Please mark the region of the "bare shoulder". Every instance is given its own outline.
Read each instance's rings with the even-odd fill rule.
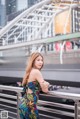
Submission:
[[[34,75],[41,75],[41,72],[37,69],[32,69],[31,74]]]
[[[32,69],[30,75],[30,79],[37,80],[39,83],[44,81],[43,78],[42,73],[37,69]]]

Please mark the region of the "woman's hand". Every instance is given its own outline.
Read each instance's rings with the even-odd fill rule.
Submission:
[[[48,93],[48,89],[50,84],[48,83],[50,82],[44,81],[40,83],[42,91],[46,93]]]

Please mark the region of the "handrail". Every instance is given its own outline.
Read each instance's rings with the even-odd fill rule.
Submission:
[[[0,90],[4,90],[16,92],[17,93],[22,91],[22,88],[20,87],[16,87],[10,86],[0,85]]]
[[[64,104],[64,105],[59,103],[55,103],[48,101],[49,102],[46,101],[40,100],[37,102],[41,105],[46,106],[44,105],[48,105],[51,106],[49,105],[54,106],[56,105],[58,107],[62,107],[66,109],[67,106],[67,109],[73,109],[74,111],[74,106],[72,106]]]
[[[80,94],[70,93],[57,91],[49,91],[48,94],[40,94],[42,95],[55,97],[59,97],[63,98],[76,100],[80,100]],[[0,85],[0,90],[4,90],[11,91],[18,93],[22,92],[23,87],[22,89],[22,87],[18,87],[8,86]]]
[[[74,101],[79,100],[80,100],[80,94],[70,93],[65,92],[53,91],[49,91],[49,93],[44,95],[47,96],[51,95],[53,97],[64,98],[69,99],[73,99]]]
[[[80,117],[79,110],[80,112],[80,94],[76,93],[65,92],[61,92],[58,90],[55,91],[49,91],[48,94],[41,93],[40,95],[41,97],[45,97],[45,99],[46,99],[50,100],[48,99],[51,98],[53,99],[53,101],[51,101],[41,100],[41,98],[38,102],[38,107],[39,111],[43,111],[45,113],[40,113],[40,115],[46,118],[48,113],[52,113],[52,115],[54,115],[54,116],[48,115],[49,118],[50,116],[50,119],[52,119],[53,116],[53,118],[54,119],[60,119],[60,118],[55,116],[56,115],[59,115],[71,117],[73,118],[74,116],[74,119],[79,119]],[[18,87],[8,86],[0,85],[0,101],[4,103],[1,104],[0,105],[1,106],[6,108],[2,108],[5,110],[6,109],[7,111],[7,108],[10,108],[9,113],[14,115],[11,118],[14,119],[17,115],[17,119],[19,119],[18,105],[21,97],[20,93],[21,93],[23,88],[22,87]],[[54,101],[55,98],[59,100],[59,99],[72,100],[74,101],[74,105],[70,105],[69,103],[69,105],[65,103],[56,102]],[[7,103],[11,105],[12,104],[16,105],[18,107],[14,108],[14,106],[12,109],[12,106],[6,105],[5,103]],[[16,96],[12,95],[10,97],[10,93],[11,91],[16,93],[17,94]],[[13,110],[13,109],[17,110],[17,112],[11,111],[11,109]],[[8,92],[9,90],[9,94],[3,93],[6,91]],[[47,95],[48,98],[46,98]],[[47,113],[46,115],[44,114]],[[10,117],[10,115],[8,116]],[[13,100],[14,99],[16,100]]]
[[[4,94],[0,93],[0,97],[1,96],[10,98],[17,99],[15,96],[7,95],[9,94]]]

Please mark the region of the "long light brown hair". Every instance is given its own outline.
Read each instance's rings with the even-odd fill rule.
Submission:
[[[22,84],[23,86],[26,85],[29,78],[30,73],[34,65],[34,63],[37,57],[40,56],[41,56],[43,60],[43,56],[38,52],[35,52],[34,54],[33,52],[29,59],[27,66],[25,75],[23,79]],[[44,60],[43,63],[44,65]],[[43,66],[42,64],[42,66],[41,69]]]

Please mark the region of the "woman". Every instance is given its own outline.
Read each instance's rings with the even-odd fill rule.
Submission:
[[[40,90],[41,88],[43,92],[47,93],[48,91],[49,83],[44,80],[41,73],[41,70],[43,66],[44,62],[43,57],[40,53],[36,52],[37,53],[33,53],[30,58],[27,66],[26,73],[23,79],[22,84],[24,87],[24,94],[21,104],[19,106],[20,119],[39,119],[39,116],[37,108],[37,103],[39,95]]]

